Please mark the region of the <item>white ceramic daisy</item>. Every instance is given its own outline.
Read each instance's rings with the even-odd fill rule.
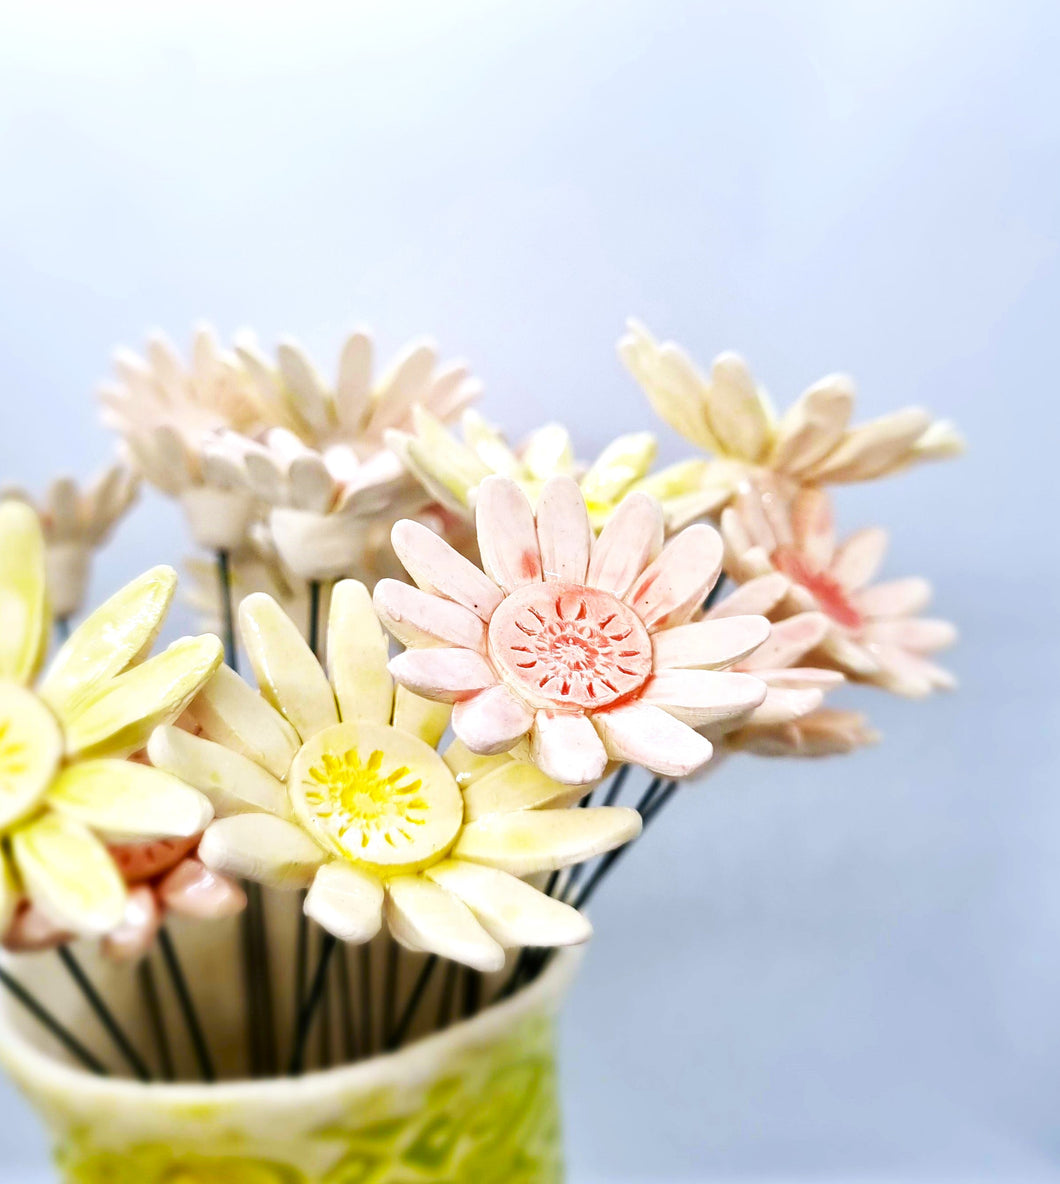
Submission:
[[[492,972],[503,965],[505,947],[566,945],[586,940],[591,929],[578,912],[538,891],[522,878],[572,865],[623,844],[640,832],[640,818],[633,809],[568,807],[582,795],[509,758],[474,759],[457,743],[442,757],[436,747],[448,723],[449,709],[395,687],[387,668],[388,645],[364,585],[347,579],[334,587],[328,630],[329,676],[276,602],[261,594],[246,599],[241,610],[241,632],[262,692],[254,691],[226,667],[220,669],[189,710],[199,734],[172,727],[158,729],[148,747],[153,763],[197,786],[212,799],[218,815],[201,840],[199,857],[213,869],[279,887],[308,887],[306,913],[347,943],[369,941],[385,923],[401,943]]]
[[[915,616],[931,599],[931,585],[922,578],[905,578],[874,585],[870,584],[883,560],[888,540],[886,532],[878,527],[859,530],[838,546],[829,496],[821,489],[804,487],[790,505],[780,497],[745,486],[721,517],[728,571],[740,582],[777,571],[791,580],[785,602],[785,612],[822,612],[829,624],[818,651],[852,678],[870,682],[905,696],[918,697],[955,686],[953,677],[927,656],[954,643],[956,631],[949,622]]]
[[[458,414],[481,390],[460,361],[439,365],[436,348],[429,342],[412,343],[379,378],[372,379],[372,341],[366,333],[358,330],[344,342],[335,383],[326,381],[296,343],[280,343],[275,367],[248,341],[238,345],[240,357],[281,426],[257,434],[228,432],[211,444],[207,469],[227,481],[238,482],[270,508],[270,528],[284,562],[304,580],[326,580],[359,573],[367,534],[389,514],[391,521],[422,504],[424,498],[384,439],[387,430],[409,428],[414,407],[421,404],[443,422]]]
[[[477,503],[477,531],[484,572],[419,524],[402,521],[393,532],[395,550],[419,588],[384,579],[376,588],[376,606],[387,627],[408,649],[389,665],[398,683],[425,697],[454,703],[453,728],[470,750],[481,753],[507,752],[529,736],[528,757],[550,777],[575,785],[601,778],[610,759],[639,764],[661,774],[680,778],[699,768],[711,757],[712,746],[695,728],[745,716],[763,701],[767,688],[755,677],[723,670],[759,645],[768,634],[768,622],[759,616],[691,623],[720,572],[723,545],[717,531],[704,524],[688,527],[663,547],[663,513],[658,503],[640,492],[629,495],[596,538],[577,481],[556,476],[544,486],[535,513],[518,484],[494,475],[481,482]]]
[[[811,387],[779,418],[765,392],[757,385],[744,360],[734,353],[722,353],[713,362],[708,379],[675,342],[657,342],[645,327],[632,319],[619,345],[619,355],[644,390],[657,414],[690,442],[716,458],[703,475],[703,493],[714,495],[713,511],[722,508],[746,478],[774,481],[788,494],[797,486],[857,482],[886,476],[920,461],[954,456],[963,451],[964,442],[951,423],[933,420],[927,412],[912,407],[851,428],[855,398],[853,381],[845,375],[829,375]]]
[[[49,635],[43,536],[35,513],[20,501],[0,504],[0,687],[0,930],[5,930],[23,896],[54,925],[78,935],[103,935],[122,921],[128,893],[107,843],[197,835],[213,815],[207,799],[169,774],[125,759],[141,748],[156,725],[175,719],[222,661],[217,637],[185,638],[158,656],[144,660],[164,620],[177,580],[171,568],[156,568],[125,587],[85,620],[60,649],[39,686],[33,689]]]
[[[44,535],[47,582],[51,610],[57,618],[69,618],[82,608],[91,573],[91,564],[94,553],[110,539],[117,524],[136,500],[139,480],[125,464],[115,464],[100,474],[82,490],[71,477],[60,477],[50,484],[38,502],[22,489],[7,489],[0,497],[21,499],[36,509]]]
[[[512,448],[501,433],[471,409],[463,414],[461,441],[427,410],[416,408],[411,432],[391,431],[387,436],[388,443],[427,491],[443,505],[458,515],[473,518],[478,489],[487,476],[502,475],[515,481],[535,505],[547,481],[559,475],[577,478],[595,531],[601,528],[629,492],[640,491],[656,498],[663,507],[668,531],[678,530],[711,510],[717,501],[701,492],[708,462],[701,460],[683,462],[649,475],[658,444],[651,433],[633,433],[616,438],[589,466],[576,461],[569,432],[561,424],[548,424],[530,433],[518,448]]]
[[[255,499],[220,465],[207,472],[204,466],[204,443],[222,430],[256,433],[274,422],[244,367],[234,353],[222,350],[211,328],[203,326],[196,330],[190,360],[186,363],[164,335],[157,332],[150,336],[144,359],[125,349],[114,356],[118,381],[99,388],[105,422],[120,433],[131,461],[148,481],[181,503],[196,544],[211,550],[237,550],[255,513]]]

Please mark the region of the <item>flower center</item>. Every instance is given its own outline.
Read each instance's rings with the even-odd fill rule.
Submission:
[[[62,756],[63,742],[58,723],[47,708],[33,693],[14,683],[0,683],[0,827],[9,825],[32,811],[52,782]]]
[[[454,777],[435,750],[416,737],[393,727],[364,721],[348,721],[326,729],[306,743],[295,758],[287,783],[293,806],[300,821],[325,848],[340,857],[383,873],[394,874],[423,868],[443,856],[457,836],[463,821],[463,799]]]
[[[511,686],[532,705],[543,708],[555,707],[599,709],[637,690],[649,677],[652,667],[651,639],[637,615],[620,600],[601,590],[564,582],[546,582],[526,585],[505,599],[492,616],[489,629],[490,654]]]
[[[827,572],[812,569],[802,554],[792,547],[782,545],[773,553],[772,562],[776,568],[812,593],[823,611],[837,623],[847,628],[858,629],[863,623],[863,616],[853,605],[841,584]]]

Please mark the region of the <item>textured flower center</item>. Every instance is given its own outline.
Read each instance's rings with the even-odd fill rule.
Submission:
[[[45,705],[31,692],[14,683],[0,683],[0,826],[8,825],[29,813],[43,796],[55,775],[62,753],[62,738],[57,722]]]
[[[319,842],[336,855],[379,871],[400,872],[427,865],[445,853],[455,839],[463,820],[463,800],[454,778],[436,751],[412,735],[388,726],[364,721],[349,721],[324,730],[302,747],[294,762],[288,782],[292,803],[300,820]]]
[[[827,572],[812,569],[802,554],[793,547],[781,546],[773,553],[772,560],[776,568],[812,593],[823,611],[837,623],[847,628],[858,629],[863,623],[863,616],[853,605],[841,584]]]
[[[491,655],[509,683],[529,702],[537,707],[600,708],[636,691],[650,675],[652,666],[652,644],[643,623],[629,607],[610,594],[597,589],[560,581],[526,585],[505,599],[492,616],[489,633]]]

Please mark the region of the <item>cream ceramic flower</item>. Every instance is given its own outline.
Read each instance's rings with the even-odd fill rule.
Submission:
[[[931,589],[926,580],[911,577],[870,586],[888,545],[886,532],[878,528],[863,529],[837,545],[830,500],[824,490],[804,487],[790,505],[777,496],[745,487],[721,517],[728,571],[740,582],[777,571],[790,579],[784,612],[822,612],[829,622],[818,651],[850,676],[910,697],[922,697],[937,689],[951,689],[955,683],[951,675],[926,656],[953,643],[957,634],[949,622],[915,617],[930,601]]]
[[[36,691],[31,689],[46,649],[49,624],[46,602],[44,543],[36,514],[21,502],[0,504],[0,742],[0,930],[6,930],[21,896],[27,897],[55,925],[81,935],[105,934],[121,921],[126,905],[126,887],[106,843],[196,835],[213,815],[207,799],[166,773],[123,759],[143,747],[155,725],[175,719],[222,660],[220,642],[214,637],[184,638],[156,657],[144,660],[161,625],[175,589],[175,572],[159,567],[125,587],[82,623],[58,653]]]
[[[490,972],[502,967],[505,947],[566,945],[587,940],[590,926],[574,909],[544,895],[520,878],[565,867],[621,845],[640,832],[637,812],[618,808],[567,809],[580,794],[507,757],[473,758],[457,743],[442,757],[435,748],[448,723],[449,709],[396,688],[387,670],[388,646],[364,585],[348,579],[334,588],[328,629],[329,678],[293,624],[265,594],[249,597],[241,608],[241,630],[261,691],[260,695],[224,666],[189,709],[199,735],[173,727],[159,728],[148,745],[152,761],[209,794],[219,815],[203,836],[198,854],[213,869],[280,887],[309,887],[304,909],[323,927],[346,942],[368,942],[385,922],[398,941]]]
[[[389,665],[398,683],[425,697],[454,703],[453,728],[472,752],[493,753],[511,750],[529,735],[529,757],[547,776],[573,785],[601,778],[610,759],[639,764],[667,776],[685,776],[711,758],[711,744],[693,729],[744,715],[762,703],[767,688],[755,677],[723,671],[762,642],[769,629],[761,616],[690,624],[719,573],[723,546],[715,529],[702,524],[686,528],[663,548],[663,514],[657,502],[640,492],[629,495],[595,539],[581,490],[571,477],[555,477],[543,488],[535,514],[517,483],[494,475],[481,482],[477,504],[477,531],[485,573],[419,524],[400,522],[393,534],[395,550],[419,588],[384,580],[376,587],[376,609],[392,633],[409,648]]]
[[[864,715],[854,711],[820,708],[797,719],[774,725],[740,729],[726,738],[726,746],[763,756],[784,757],[818,757],[849,754],[859,748],[875,744],[880,735],[869,726]]]
[[[456,415],[479,394],[480,386],[462,362],[439,365],[436,349],[430,342],[413,342],[379,378],[372,380],[372,341],[365,332],[352,333],[343,346],[335,384],[327,382],[295,343],[280,343],[275,367],[248,341],[238,346],[241,359],[256,382],[260,397],[285,424],[259,434],[227,432],[211,444],[207,469],[227,481],[241,484],[270,508],[270,527],[284,562],[304,580],[334,579],[358,571],[367,532],[389,513],[391,522],[425,500],[385,442],[386,431],[411,426],[413,408],[421,404],[443,421]]]
[[[38,504],[22,489],[7,489],[0,497],[21,499],[36,509],[44,535],[47,582],[51,611],[59,618],[68,618],[81,610],[87,590],[93,553],[109,540],[117,524],[137,498],[138,479],[124,464],[115,464],[100,474],[82,491],[72,478],[62,477],[52,482]]]
[[[100,388],[105,422],[120,433],[131,460],[147,480],[181,503],[196,543],[211,550],[236,550],[255,512],[254,498],[219,464],[207,472],[204,465],[204,443],[222,430],[255,433],[276,422],[236,354],[222,350],[211,328],[200,327],[195,334],[190,362],[185,363],[165,336],[157,332],[149,338],[145,359],[123,349],[114,358],[119,381]]]
[[[658,446],[651,433],[635,433],[616,438],[588,467],[575,460],[569,432],[559,424],[550,424],[533,431],[517,449],[510,447],[501,433],[469,409],[462,418],[463,441],[459,440],[435,417],[421,407],[415,410],[412,432],[388,432],[387,442],[427,491],[449,510],[471,519],[480,485],[491,474],[513,479],[535,505],[547,481],[556,476],[572,476],[578,480],[594,530],[600,530],[628,492],[643,491],[662,503],[668,531],[678,530],[713,508],[713,498],[704,498],[701,488],[707,461],[682,462],[648,476]]]
[[[713,511],[722,508],[748,474],[762,481],[770,477],[788,494],[797,486],[864,481],[888,475],[919,461],[954,456],[963,451],[963,441],[952,424],[933,420],[927,412],[912,407],[855,427],[848,426],[854,407],[854,385],[845,375],[829,375],[810,388],[779,418],[765,393],[756,383],[742,358],[730,352],[715,358],[708,380],[675,342],[658,343],[640,323],[631,320],[618,348],[621,358],[645,391],[656,413],[686,439],[717,458],[703,475],[702,494],[714,494]]]

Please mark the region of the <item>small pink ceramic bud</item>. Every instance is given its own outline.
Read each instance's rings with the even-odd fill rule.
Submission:
[[[247,906],[246,894],[234,880],[208,869],[198,859],[189,858],[184,860],[165,876],[157,888],[158,898],[163,908],[182,916],[203,920],[219,919],[239,914]]]
[[[74,939],[74,935],[54,924],[40,908],[24,901],[19,907],[3,939],[3,948],[16,953],[32,953],[54,949]]]
[[[153,889],[142,885],[129,892],[124,916],[120,925],[104,937],[101,944],[102,951],[107,957],[120,962],[130,962],[142,958],[151,948],[161,923],[161,914]]]

